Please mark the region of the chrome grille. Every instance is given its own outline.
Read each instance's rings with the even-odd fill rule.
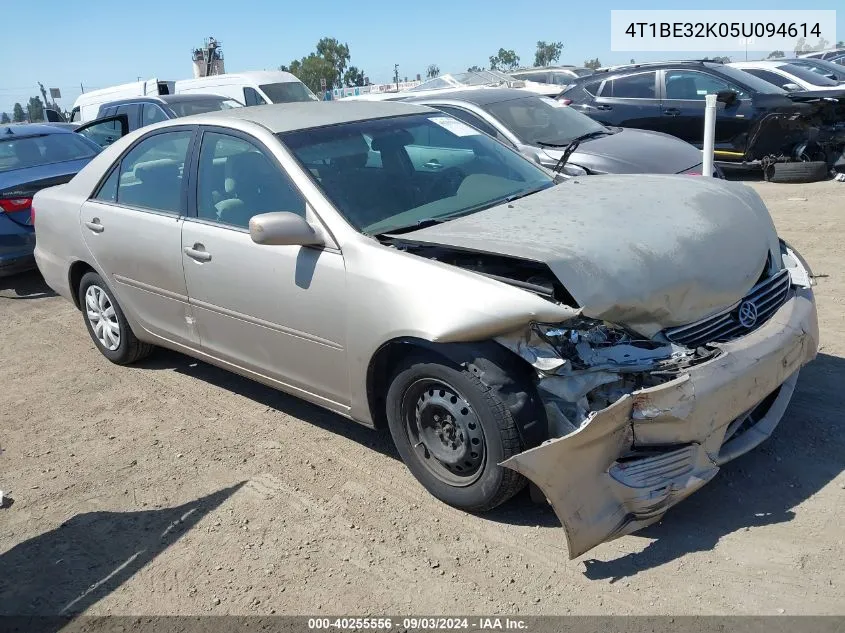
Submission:
[[[674,343],[693,348],[709,342],[726,342],[752,331],[767,321],[772,315],[786,300],[791,284],[788,270],[784,269],[753,287],[745,297],[730,308],[692,324],[668,329],[664,331],[665,338]],[[746,302],[752,302],[756,308],[757,317],[755,322],[750,328],[741,324],[738,317],[738,308]]]

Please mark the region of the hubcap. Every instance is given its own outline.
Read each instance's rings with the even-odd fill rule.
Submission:
[[[423,380],[412,385],[406,393],[403,409],[406,431],[413,447],[428,470],[446,483],[457,486],[466,486],[477,480],[483,469],[485,458],[484,436],[479,419],[469,403],[452,387],[444,382],[433,380]]]
[[[120,346],[121,334],[120,327],[114,307],[105,291],[98,286],[92,285],[87,288],[85,295],[86,314],[95,336],[102,346],[111,351],[115,351]]]

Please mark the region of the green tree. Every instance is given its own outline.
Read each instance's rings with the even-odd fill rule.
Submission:
[[[44,114],[44,106],[39,96],[30,97],[28,104],[29,112],[29,119],[31,122],[38,121],[42,121],[45,119]]]
[[[479,72],[484,70],[484,68],[476,65],[470,66],[472,67],[467,68],[467,72]]]
[[[324,37],[317,42],[316,49],[316,53],[331,65],[335,72],[334,80],[330,85],[334,87],[342,87],[342,80],[350,58],[349,48],[347,44],[342,44],[335,38]]]
[[[500,70],[507,71],[516,69],[519,65],[519,57],[512,49],[506,50],[501,47],[496,55],[489,58],[491,70]]]
[[[841,40],[839,40],[836,44],[836,48],[845,48],[845,41]]]
[[[805,38],[799,37],[796,41],[795,48],[794,46],[794,51],[797,55],[811,49],[806,43]]]
[[[354,66],[350,66],[343,75],[343,84],[348,87],[359,87],[365,85],[365,77],[363,71]]]
[[[561,41],[548,43],[544,41],[538,41],[535,54],[534,67],[543,67],[548,66],[557,61],[560,57],[563,48],[563,44]]]
[[[439,67],[435,64],[430,64],[426,70],[426,77],[429,79],[439,76],[440,72]]]
[[[321,79],[325,79],[326,90],[337,85],[336,70],[330,62],[315,53],[313,53],[299,60],[293,60],[287,68],[287,70],[298,78],[315,93],[322,93]]]
[[[770,52],[766,59],[771,59],[784,58],[785,56],[784,52],[780,50],[777,50]]]
[[[2,114],[0,114],[0,124],[7,124],[11,122],[11,120],[9,116],[6,112],[2,112]]]
[[[17,123],[23,122],[25,119],[25,113],[20,103],[15,103],[13,107],[13,121]]]
[[[595,58],[591,60],[585,60],[584,67],[589,68],[595,70],[601,67],[602,65],[598,58]]]
[[[629,63],[631,64],[635,64],[636,63],[634,58],[631,58]]]

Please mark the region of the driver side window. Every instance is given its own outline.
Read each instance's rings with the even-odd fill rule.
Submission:
[[[667,100],[705,100],[706,95],[713,94],[723,91],[732,91],[737,93],[738,99],[746,96],[742,91],[717,77],[701,72],[672,70],[665,73],[665,92]]]
[[[214,132],[204,132],[200,154],[197,188],[197,212],[198,218],[231,226],[246,229],[252,216],[263,213],[285,211],[305,216],[305,200],[281,168],[256,145],[242,138]]]

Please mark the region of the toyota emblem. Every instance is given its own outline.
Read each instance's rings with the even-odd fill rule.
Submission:
[[[739,323],[746,328],[753,328],[757,321],[758,314],[756,305],[751,301],[743,301],[739,307],[738,316]]]

